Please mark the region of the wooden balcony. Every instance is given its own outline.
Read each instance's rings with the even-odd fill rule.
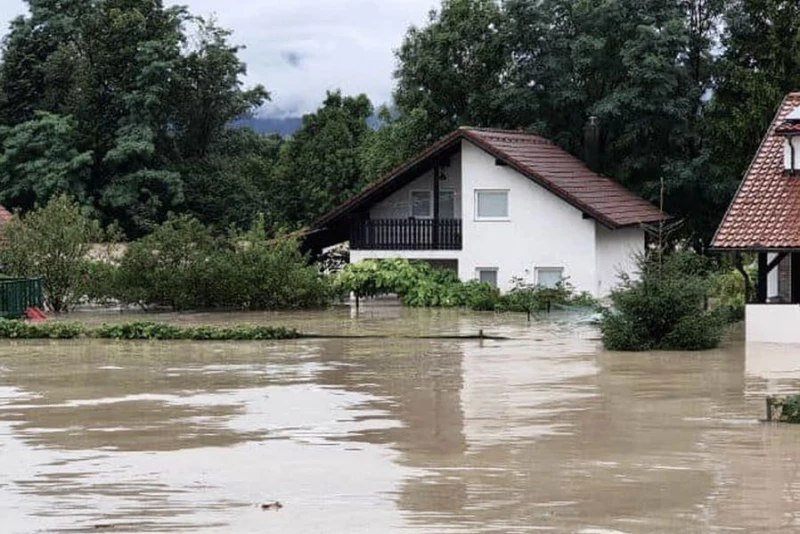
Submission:
[[[458,219],[377,219],[352,222],[350,233],[350,249],[355,250],[462,250],[462,221]]]

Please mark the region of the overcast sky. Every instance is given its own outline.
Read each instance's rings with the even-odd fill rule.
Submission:
[[[366,92],[375,104],[389,102],[393,83],[391,75],[395,64],[393,50],[398,47],[407,28],[412,24],[421,25],[426,21],[428,10],[439,5],[437,0],[187,0],[167,2],[188,5],[193,15],[214,15],[222,26],[233,30],[233,42],[248,47],[240,55],[249,67],[248,83],[263,83],[272,94],[274,101],[265,108],[268,115],[283,115],[303,113],[315,109],[324,97],[325,90],[340,88],[347,94]],[[5,34],[10,20],[26,11],[23,0],[0,0],[0,33]]]

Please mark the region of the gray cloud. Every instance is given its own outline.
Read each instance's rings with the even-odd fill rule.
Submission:
[[[187,4],[192,13],[203,16],[214,16],[221,25],[233,30],[233,41],[246,47],[240,54],[248,66],[248,83],[261,83],[272,93],[273,101],[266,106],[265,113],[271,115],[299,114],[313,110],[322,101],[326,90],[340,89],[347,94],[366,92],[376,105],[387,102],[391,99],[392,75],[395,65],[393,50],[399,46],[407,27],[424,23],[429,10],[439,4],[439,0],[240,0],[234,2],[219,0],[181,0],[170,3]],[[15,16],[24,12],[23,0],[0,0],[0,23],[4,26]]]

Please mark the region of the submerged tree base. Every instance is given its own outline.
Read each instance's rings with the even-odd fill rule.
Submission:
[[[800,395],[787,395],[785,396],[768,396],[766,400],[767,416],[767,421],[771,421],[795,424],[800,424]]]
[[[219,341],[234,340],[238,341],[259,340],[280,340],[301,338],[301,334],[297,330],[281,327],[250,325],[184,327],[162,323],[148,322],[133,322],[92,327],[77,323],[29,323],[17,320],[0,319],[0,339],[72,339],[85,338],[123,340],[176,340]]]

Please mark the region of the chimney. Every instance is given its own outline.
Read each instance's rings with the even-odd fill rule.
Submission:
[[[595,172],[600,172],[601,164],[600,158],[601,154],[600,147],[600,128],[597,116],[590,116],[587,123],[584,128],[584,141],[583,145],[584,157],[584,161],[591,170]]]

